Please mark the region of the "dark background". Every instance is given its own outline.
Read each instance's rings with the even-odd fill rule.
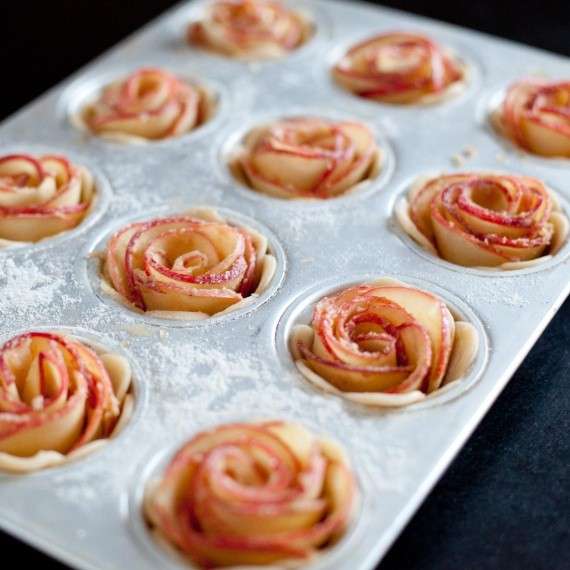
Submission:
[[[570,355],[570,305],[567,301],[468,443],[380,565],[382,570],[546,569],[553,570],[570,568]],[[37,0],[33,2],[5,0],[0,15],[0,57],[2,74],[0,106],[0,118],[4,118],[176,2],[169,0]],[[391,1],[378,3],[472,28],[570,56],[570,1],[478,0],[450,3],[432,0]],[[65,568],[0,532],[0,568],[10,559],[17,560],[20,567],[40,566],[46,570],[61,570]]]

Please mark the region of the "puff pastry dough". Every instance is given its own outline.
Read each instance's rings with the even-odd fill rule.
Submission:
[[[235,176],[257,191],[279,198],[292,199],[328,199],[352,191],[379,172],[382,162],[382,154],[369,128],[359,122],[337,121],[313,117],[295,117],[286,119],[254,129],[247,134],[241,147],[231,161],[230,167]]]
[[[316,436],[298,424],[276,421],[262,423],[226,425],[200,434],[186,444],[174,457],[159,480],[148,486],[144,506],[145,515],[158,538],[174,546],[200,568],[236,566],[265,566],[280,562],[306,563],[313,557],[322,552],[343,534],[352,516],[357,496],[357,488],[346,456],[336,443]]]
[[[133,407],[132,382],[130,365],[124,357],[113,353],[97,352],[76,339],[53,332],[29,332],[13,338],[0,348],[0,470],[25,473],[57,465],[90,453],[118,434],[131,415]]]
[[[13,154],[0,157],[0,248],[17,243],[36,242],[74,228],[84,219],[93,201],[96,190],[92,176],[86,168],[71,163],[67,158],[57,155],[46,155],[37,157],[29,154]]]
[[[133,309],[153,315],[176,319],[201,319],[238,308],[264,291],[272,280],[276,267],[276,260],[269,251],[267,239],[253,229],[228,223],[213,209],[194,209],[184,214],[133,223],[118,231],[109,241],[104,258],[102,272],[104,290]]]
[[[344,88],[363,98],[394,104],[418,104],[435,103],[456,94],[464,89],[467,76],[467,67],[448,50],[440,46],[429,38],[418,34],[402,32],[380,34],[350,48],[333,69],[333,77]]]
[[[296,325],[291,334],[290,349],[298,368],[305,378],[318,387],[362,404],[381,407],[399,407],[420,401],[463,377],[475,359],[479,345],[479,335],[472,324],[455,318],[444,302],[435,295],[393,279],[385,278],[372,283],[351,287],[319,301],[314,310],[311,325]]]

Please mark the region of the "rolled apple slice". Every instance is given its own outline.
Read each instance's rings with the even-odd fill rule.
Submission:
[[[185,82],[167,71],[156,68],[143,68],[103,88],[96,98],[83,107],[78,114],[73,117],[73,122],[80,128],[106,139],[127,143],[138,143],[175,138],[188,133],[208,120],[215,112],[215,97],[204,87],[194,83]]]
[[[405,32],[382,33],[350,48],[332,70],[333,77],[342,87],[363,98],[394,104],[425,104],[438,102],[457,94],[465,88],[467,77],[467,67],[449,51],[423,35]]]
[[[276,0],[215,0],[206,11],[203,20],[189,24],[187,35],[187,39],[190,44],[199,46],[230,57],[244,59],[266,59],[282,57],[304,44],[313,33],[313,27],[306,17],[300,13],[289,9]]]
[[[100,447],[119,433],[131,415],[133,407],[132,382],[130,366],[125,357],[109,352],[95,351],[76,339],[53,332],[28,332],[13,338],[0,347],[0,470],[18,473],[30,472],[57,465],[82,457]]]
[[[343,535],[354,513],[358,495],[357,486],[345,453],[335,442],[316,436],[298,424],[275,421],[259,423],[229,424],[197,435],[179,450],[159,479],[147,486],[144,504],[144,514],[153,532],[159,540],[173,546],[194,564],[202,568],[237,566],[266,566],[278,563],[306,564],[326,550]]]
[[[355,122],[339,121],[313,117],[293,117],[262,126],[249,132],[230,163],[230,167],[235,176],[255,190],[275,197],[287,199],[329,199],[355,190],[365,182],[376,176],[381,168],[382,154],[370,129],[363,124]]]
[[[319,388],[362,404],[381,407],[398,407],[421,401],[464,377],[475,359],[479,345],[479,336],[473,324],[456,319],[443,301],[433,294],[388,278],[371,283],[352,287],[320,300],[315,307],[310,325],[296,325],[290,337],[290,349],[297,366],[304,377]]]
[[[531,177],[483,172],[451,174],[419,179],[410,192],[408,198],[401,199],[396,208],[396,216],[404,230],[417,242],[431,253],[453,263],[464,266],[503,269],[519,269],[545,261],[557,253],[567,240],[569,224],[566,214],[561,210],[554,192],[537,179]]]
[[[96,190],[92,176],[86,168],[72,164],[66,157],[53,155],[35,156],[28,154],[12,154],[0,156],[0,248],[19,243],[33,243],[69,230],[77,226],[85,217],[93,202]]]
[[[202,319],[239,308],[252,301],[267,288],[275,272],[276,260],[269,250],[267,239],[252,228],[230,224],[212,209],[195,209],[179,215],[134,223],[116,232],[109,241],[104,256],[102,275],[104,291],[136,311],[172,319]]]
[[[532,153],[543,156],[552,157],[570,158],[570,81],[553,82],[536,79],[521,80],[510,87],[501,105],[492,115],[492,121],[496,129],[504,136],[520,147]]]

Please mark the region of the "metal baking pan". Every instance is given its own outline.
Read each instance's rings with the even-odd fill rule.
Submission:
[[[118,439],[83,460],[25,476],[0,475],[0,527],[76,568],[103,570],[181,566],[151,541],[140,518],[141,487],[151,471],[184,440],[203,428],[234,418],[281,417],[299,420],[337,439],[351,451],[364,500],[358,518],[345,540],[314,565],[320,568],[374,568],[482,418],[570,291],[569,246],[564,247],[550,262],[529,269],[506,272],[466,270],[430,259],[393,223],[393,206],[418,174],[459,169],[456,158],[469,146],[462,170],[499,170],[536,176],[558,191],[564,208],[569,198],[567,164],[522,154],[498,138],[488,126],[488,110],[509,82],[535,72],[554,77],[570,76],[570,61],[555,55],[400,12],[348,2],[315,1],[302,4],[317,25],[313,39],[289,58],[249,65],[190,49],[183,43],[183,28],[203,7],[203,3],[182,3],[0,125],[1,150],[29,148],[69,154],[95,173],[103,190],[90,220],[74,232],[35,246],[0,251],[0,315],[3,341],[22,329],[45,328],[63,330],[122,351],[134,364],[136,405],[133,418]],[[467,379],[457,388],[407,409],[384,411],[359,406],[316,390],[297,372],[287,347],[288,332],[320,297],[343,286],[389,275],[437,293],[480,332],[481,348]],[[221,208],[229,219],[248,220],[268,234],[278,261],[275,285],[254,304],[237,313],[207,321],[186,323],[149,320],[102,296],[93,273],[91,252],[124,221],[197,206]],[[229,174],[225,162],[229,148],[247,125],[280,115],[296,115],[317,110],[323,115],[352,117],[370,125],[387,151],[386,171],[367,189],[341,198],[317,203],[286,202],[263,197],[240,186]],[[117,145],[91,138],[70,125],[69,113],[108,78],[143,65],[158,65],[204,82],[219,94],[217,117],[196,132],[173,141],[144,146]],[[341,51],[357,39],[396,28],[424,32],[461,54],[473,72],[467,90],[453,101],[427,108],[392,107],[354,99],[333,84],[328,70]]]

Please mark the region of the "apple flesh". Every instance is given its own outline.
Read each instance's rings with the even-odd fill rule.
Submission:
[[[71,229],[79,224],[84,217],[93,199],[94,187],[92,176],[82,167],[72,165],[65,157],[50,155],[36,158],[29,155],[9,155],[0,158],[0,239],[16,242],[35,242]]]
[[[232,424],[199,434],[179,451],[167,468],[161,481],[150,492],[145,503],[145,512],[150,522],[159,533],[199,564],[221,566],[253,564],[266,564],[289,559],[307,559],[344,530],[351,515],[356,493],[354,480],[343,453],[333,443],[317,438],[299,425],[276,421],[257,424]]]
[[[517,82],[508,89],[504,102],[497,114],[499,125],[515,143],[535,154],[545,156],[570,158],[570,82],[547,83],[534,80]]]
[[[362,97],[394,104],[410,104],[421,101],[426,97],[443,93],[447,88],[463,79],[463,72],[458,64],[438,46],[428,38],[420,35],[403,33],[388,33],[371,38],[351,48],[333,69],[333,75],[340,85]]]
[[[359,123],[337,122],[308,117],[287,119],[272,125],[253,130],[244,141],[245,149],[240,161],[246,178],[254,188],[267,193],[284,197],[304,197],[325,198],[343,193],[366,178],[374,165],[378,152],[371,131]]]

